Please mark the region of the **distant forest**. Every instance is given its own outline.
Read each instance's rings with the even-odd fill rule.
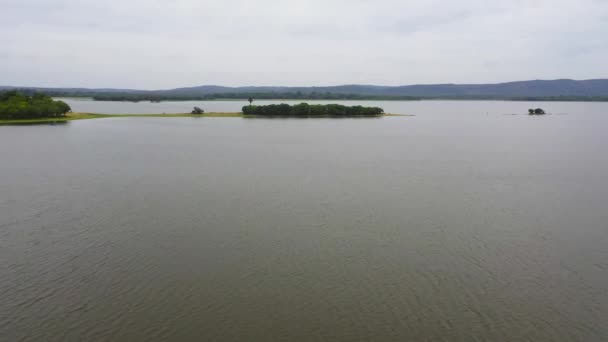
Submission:
[[[147,101],[154,102],[171,101],[220,100],[224,99],[231,100],[245,100],[249,98],[253,98],[257,100],[369,100],[409,101],[432,100],[495,100],[518,101],[560,101],[571,102],[578,101],[601,102],[608,102],[608,96],[518,96],[514,97],[492,96],[437,96],[431,97],[395,96],[371,95],[347,94],[323,93],[223,93],[203,95],[157,95],[135,94],[99,94],[86,97],[91,97],[96,101],[125,101],[134,102]],[[52,95],[57,96],[79,97],[76,95]]]
[[[91,97],[97,101],[130,101],[134,102],[145,101],[157,102],[166,101],[208,100],[220,100],[224,99],[235,100],[244,100],[251,98],[262,100],[272,100],[276,99],[287,100],[291,99],[298,100],[406,100],[408,101],[421,100],[421,97],[403,96],[375,96],[352,94],[318,93],[314,92],[311,93],[291,92],[285,93],[217,93],[202,95],[195,95],[191,94],[177,95],[145,94],[127,94],[123,93],[113,94],[98,94]]]
[[[93,98],[96,101],[124,101],[133,102],[148,101],[152,102],[173,101],[188,101],[221,100],[225,99],[232,100],[246,100],[249,98],[253,98],[257,100],[287,100],[291,99],[298,100],[391,100],[412,101],[421,100],[421,97],[409,96],[377,95],[347,94],[323,92],[234,92],[203,94],[165,92],[160,91],[140,92],[124,92],[116,91],[111,92],[77,91],[49,90],[45,89],[44,93],[50,96],[55,97]],[[17,90],[24,94],[33,95],[41,91],[35,88],[21,88]]]

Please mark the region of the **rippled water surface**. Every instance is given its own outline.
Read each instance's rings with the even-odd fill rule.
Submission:
[[[438,101],[401,104],[411,116],[368,119],[118,118],[76,121],[56,126],[0,126],[0,341],[392,341],[608,341],[608,104],[562,103],[542,104],[554,116],[503,115],[527,111],[532,104],[523,103]]]

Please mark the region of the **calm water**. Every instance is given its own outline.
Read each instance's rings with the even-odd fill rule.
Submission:
[[[565,114],[540,117],[503,114],[529,109],[527,103],[440,102],[390,103],[418,116],[368,119],[115,118],[72,122],[67,125],[0,127],[0,341],[408,341],[607,341],[608,333],[608,104],[548,103],[541,106],[551,112]],[[214,104],[238,111],[235,102]]]
[[[525,114],[529,108],[535,108],[540,106],[550,113],[557,114],[569,114],[597,113],[606,114],[608,107],[608,103],[538,102],[490,101],[379,101],[340,101],[330,100],[308,101],[294,100],[264,101],[260,100],[253,103],[260,105],[284,103],[295,104],[303,102],[314,104],[338,103],[348,105],[374,106],[383,108],[387,113],[416,115],[453,114]],[[171,101],[158,103],[144,102],[129,102],[95,101],[88,99],[68,99],[61,99],[68,103],[75,112],[85,112],[115,114],[136,114],[187,113],[191,112],[194,106],[200,107],[207,112],[240,112],[244,105],[248,105],[247,101]]]

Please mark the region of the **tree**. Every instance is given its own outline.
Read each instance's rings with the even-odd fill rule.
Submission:
[[[529,115],[542,115],[546,114],[544,110],[540,108],[535,108],[537,109],[528,109]]]
[[[70,106],[61,101],[56,101],[44,94],[40,93],[34,93],[30,96],[16,91],[11,91],[0,93],[0,119],[20,119],[43,118],[50,118],[61,117],[72,110]]]
[[[329,104],[325,105],[319,104],[310,105],[306,103],[301,103],[296,105],[291,106],[287,104],[275,104],[260,106],[249,105],[242,108],[243,114],[248,115],[275,117],[345,117],[368,116],[379,116],[384,113],[383,108],[355,106],[350,107],[337,104]]]
[[[250,107],[252,105],[253,99],[254,98],[250,97],[249,96],[248,101],[250,103]]]

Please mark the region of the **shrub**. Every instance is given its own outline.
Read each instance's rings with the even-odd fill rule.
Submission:
[[[545,114],[545,112],[544,110],[540,108],[535,108],[537,109],[528,109],[529,115],[541,115]]]
[[[199,114],[199,115],[204,113],[204,110],[198,107],[194,107],[191,113],[192,114]]]

